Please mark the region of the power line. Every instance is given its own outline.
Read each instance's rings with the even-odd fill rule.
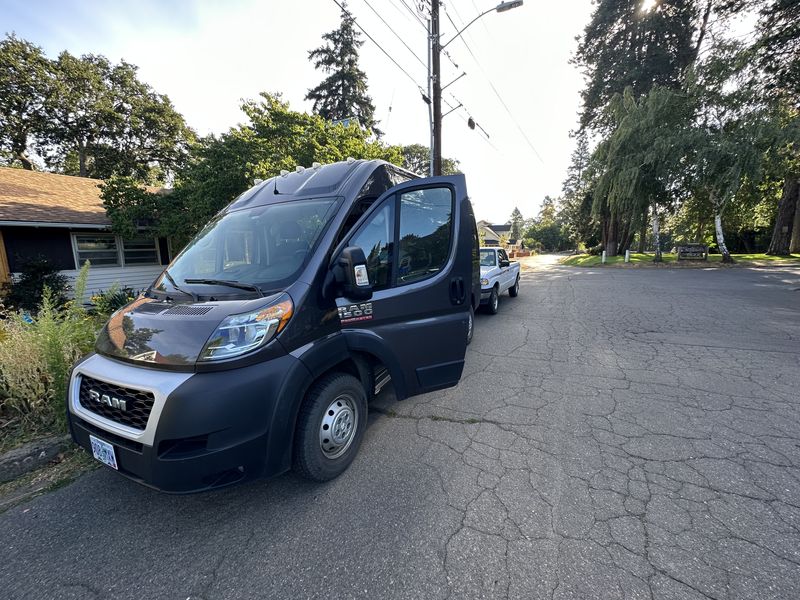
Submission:
[[[420,24],[427,32],[427,27],[418,14],[407,4],[406,0],[399,0],[401,3],[408,11]]]
[[[403,10],[400,5],[396,4],[394,0],[390,0],[389,3],[392,7],[408,21],[412,23],[421,25],[426,32],[428,31],[426,27],[421,21],[415,14],[413,19],[409,16],[408,12]]]
[[[387,27],[394,35],[417,60],[425,69],[427,69],[427,65],[414,51],[405,41],[391,26],[371,4],[367,0],[363,0],[364,2],[370,9]]]
[[[397,68],[421,90],[424,89],[417,82],[412,75],[411,75],[362,27],[351,13],[337,0],[332,1],[346,14],[365,36],[377,46],[391,61]]]
[[[477,57],[467,43],[463,36],[459,36],[461,41],[473,59],[488,83],[493,92],[520,133],[532,151],[542,164],[545,164],[541,156],[515,117],[483,67]],[[445,12],[452,25],[456,28],[457,33],[459,30],[445,8]]]

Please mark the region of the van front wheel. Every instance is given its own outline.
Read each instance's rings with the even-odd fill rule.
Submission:
[[[350,374],[334,373],[323,378],[312,387],[303,402],[298,418],[293,451],[293,469],[304,478],[320,482],[331,480],[345,471],[355,457],[362,441],[367,419],[367,404],[366,393],[360,380]]]

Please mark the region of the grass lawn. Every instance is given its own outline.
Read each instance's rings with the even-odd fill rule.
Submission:
[[[732,254],[733,259],[738,262],[751,262],[757,264],[763,262],[775,263],[786,262],[800,262],[800,254],[793,254],[789,256],[775,256],[763,254]],[[601,256],[595,255],[582,254],[567,257],[561,260],[561,264],[572,266],[580,266],[584,267],[601,266]],[[653,254],[647,254],[631,253],[630,264],[652,264]],[[606,266],[624,265],[624,255],[607,258]],[[664,253],[662,256],[665,263],[676,263],[676,254]],[[708,263],[721,263],[722,256],[718,254],[710,254]],[[694,264],[703,264],[700,260]]]

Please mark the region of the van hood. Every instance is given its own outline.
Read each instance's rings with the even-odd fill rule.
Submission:
[[[274,300],[273,296],[266,298],[189,303],[166,302],[141,297],[114,313],[99,334],[95,351],[109,357],[138,362],[147,363],[151,366],[178,367],[193,367],[209,338],[223,319],[231,315],[254,311]]]

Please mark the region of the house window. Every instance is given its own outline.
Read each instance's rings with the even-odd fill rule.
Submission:
[[[135,238],[123,240],[123,253],[125,265],[148,265],[159,264],[159,255],[155,238]]]
[[[92,266],[120,266],[120,260],[116,235],[99,233],[97,234],[75,234],[73,237],[75,245],[78,267],[81,267],[88,259]]]
[[[157,265],[161,263],[156,239],[143,237],[124,240],[112,234],[102,233],[80,233],[73,236],[77,265],[79,269],[88,259],[93,267],[115,267],[122,266]]]

